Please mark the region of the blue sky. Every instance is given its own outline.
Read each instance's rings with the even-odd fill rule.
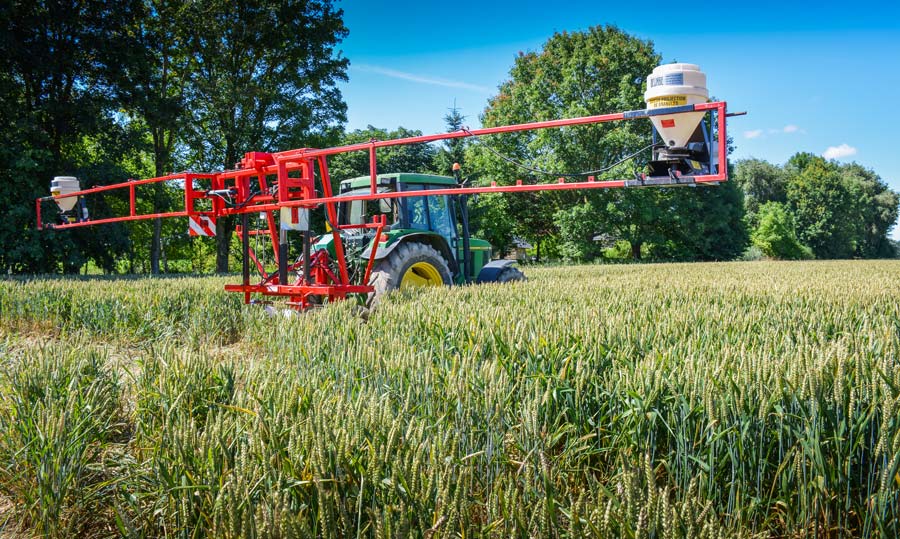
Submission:
[[[749,116],[730,119],[729,128],[737,146],[733,158],[756,157],[780,164],[797,151],[807,151],[845,161],[856,161],[876,171],[895,190],[900,191],[900,151],[897,134],[900,130],[900,1],[812,2],[775,2],[709,3],[567,1],[425,2],[348,0],[340,3],[350,34],[340,47],[351,63],[348,82],[341,87],[348,105],[348,129],[403,126],[428,133],[444,131],[442,117],[455,102],[472,127],[480,125],[479,116],[500,82],[504,81],[518,51],[536,51],[556,31],[573,31],[599,24],[614,24],[633,35],[652,40],[664,60],[698,63],[707,74],[710,93],[728,101],[731,111],[746,110]],[[688,11],[673,11],[673,5],[689,6]],[[900,240],[900,225],[891,234]]]

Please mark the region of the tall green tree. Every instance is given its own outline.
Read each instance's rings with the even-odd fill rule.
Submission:
[[[783,204],[795,226],[798,240],[807,244],[818,258],[841,258],[854,257],[871,258],[896,256],[887,235],[897,219],[900,197],[875,172],[856,163],[843,164],[806,152],[798,152],[782,167],[755,159],[738,161],[734,178],[744,191],[750,223],[754,228],[754,243],[759,246],[759,237],[786,237],[783,232],[788,229],[786,218],[769,206],[765,231],[763,227],[761,208],[767,203]],[[785,256],[767,253],[771,256],[793,258],[797,256]]]
[[[823,160],[817,160],[808,164],[800,173],[793,176],[788,186],[788,200],[796,220],[801,241],[810,247],[818,258],[849,258],[855,254],[860,223],[853,219],[857,204],[838,170]]]
[[[186,15],[192,27],[190,47],[196,63],[188,95],[192,116],[187,140],[190,150],[188,157],[192,163],[209,168],[232,168],[246,151],[263,151],[327,145],[336,141],[346,117],[346,107],[336,83],[345,80],[348,62],[335,48],[347,34],[341,10],[335,8],[331,0],[286,0],[279,2],[265,2],[261,0],[204,0],[190,4]],[[228,217],[217,224],[217,272],[227,271],[234,221]]]
[[[711,258],[727,257],[742,250],[747,238],[742,224],[743,204],[733,204],[734,191],[698,189],[681,193],[662,189],[627,190],[617,189],[604,191],[544,193],[529,196],[511,195],[508,201],[517,234],[538,246],[556,236],[566,247],[568,255],[586,260],[600,253],[587,239],[603,232],[629,242],[633,258],[639,259],[648,244],[664,255],[678,251],[680,243],[690,239],[692,252]],[[635,38],[612,26],[596,26],[582,32],[557,33],[548,40],[539,52],[519,54],[510,72],[510,78],[500,85],[499,94],[490,100],[481,120],[487,126],[601,114],[643,108],[643,80],[661,61],[651,42]],[[519,179],[532,182],[553,180],[557,174],[606,169],[600,179],[630,177],[648,160],[651,128],[648,122],[616,122],[497,135],[472,146],[468,157],[469,167],[481,173],[481,178],[507,184]],[[715,227],[702,211],[687,218],[678,212],[678,206],[732,211],[724,222],[737,229]],[[497,152],[528,166],[532,171],[497,156]],[[712,248],[736,241],[740,247],[725,249]],[[642,149],[646,150],[632,160],[626,158]],[[554,172],[546,175],[533,169]]]
[[[855,163],[841,164],[807,153],[798,153],[785,164],[785,171],[789,175],[787,195],[788,201],[796,220],[800,239],[812,248],[818,258],[878,257],[893,256],[887,236],[897,217],[900,196],[889,189],[877,174]]]
[[[437,151],[434,161],[434,168],[437,173],[444,175],[448,175],[452,174],[452,167],[454,163],[459,163],[464,172],[466,147],[468,142],[466,138],[456,138],[443,141],[441,148]],[[464,127],[465,117],[455,103],[443,118],[448,133],[456,132]]]
[[[145,8],[144,16],[137,19],[127,33],[133,44],[127,49],[132,53],[112,74],[117,83],[114,87],[118,100],[137,127],[147,132],[152,155],[153,175],[162,176],[174,171],[174,155],[178,139],[182,135],[187,122],[186,95],[193,68],[193,57],[189,48],[190,37],[194,30],[187,22],[188,4],[179,0],[144,0]],[[141,190],[150,195],[152,213],[167,211],[180,201],[177,191],[164,184],[155,184]],[[156,274],[160,271],[162,219],[153,219],[150,254],[151,273]]]
[[[856,163],[841,166],[840,173],[855,203],[859,224],[859,236],[856,242],[856,255],[865,258],[895,257],[888,235],[897,220],[900,203],[900,194],[889,189],[887,185],[875,172]]]
[[[492,126],[597,114],[640,108],[643,104],[641,80],[659,63],[660,58],[653,49],[652,43],[632,37],[617,28],[597,26],[583,32],[555,33],[538,52],[522,53],[516,58],[508,79],[501,84],[498,95],[490,99],[482,117],[483,126]],[[508,184],[520,179],[526,182],[547,181],[554,176],[531,172],[499,158],[486,147],[533,168],[556,172],[576,172],[600,168],[640,148],[649,134],[647,127],[631,122],[613,123],[505,134],[484,138],[481,143],[472,145],[468,157],[469,168],[478,172],[482,180]],[[591,202],[591,220],[599,220],[607,205],[619,195],[607,193],[544,193],[528,196],[510,195],[508,200],[517,234],[538,247],[560,231],[554,217],[559,210],[569,209],[572,205]]]
[[[737,162],[734,166],[735,172],[733,179],[743,191],[747,212],[751,215],[755,215],[761,205],[769,202],[786,203],[787,175],[780,167],[759,159],[745,159]]]
[[[84,188],[109,181],[126,172],[110,170],[109,162],[99,160],[106,150],[117,147],[119,154],[129,151],[128,132],[115,121],[116,104],[109,75],[115,66],[121,65],[127,52],[126,30],[141,13],[142,7],[138,0],[107,2],[96,0],[39,0],[0,2],[0,110],[3,120],[0,127],[0,153],[4,164],[0,170],[0,203],[8,210],[0,225],[0,268],[17,272],[77,271],[89,257],[109,267],[116,252],[124,248],[124,231],[116,226],[88,233],[83,230],[38,233],[34,225],[34,198],[48,194],[49,181],[56,174],[78,174]],[[102,211],[104,203],[101,199],[93,209]]]

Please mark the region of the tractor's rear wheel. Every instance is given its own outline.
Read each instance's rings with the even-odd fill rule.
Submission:
[[[374,308],[384,295],[399,288],[448,285],[452,283],[452,276],[447,262],[438,251],[429,245],[413,242],[401,244],[373,268],[370,283],[376,289],[368,295],[367,305]]]
[[[523,281],[527,280],[523,272],[517,268],[512,266],[507,266],[498,274],[496,280],[493,282],[503,283],[517,281]]]

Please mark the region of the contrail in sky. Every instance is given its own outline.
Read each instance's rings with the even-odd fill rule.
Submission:
[[[490,88],[461,81],[443,79],[419,75],[374,65],[362,64],[351,65],[351,70],[357,70],[363,72],[379,74],[385,76],[409,81],[419,83],[454,88],[458,88],[488,94],[492,91]]]

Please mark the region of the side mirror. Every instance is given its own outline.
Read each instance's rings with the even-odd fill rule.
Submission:
[[[379,209],[381,213],[391,213],[393,210],[391,203],[389,199],[379,199]]]

